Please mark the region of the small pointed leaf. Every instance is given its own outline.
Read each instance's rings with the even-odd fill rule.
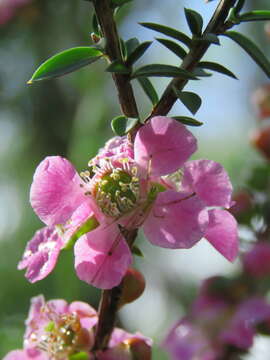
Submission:
[[[195,119],[185,116],[175,116],[171,117],[178,121],[182,123],[183,124],[191,126],[199,126],[203,125],[203,123],[198,121]]]
[[[139,44],[139,40],[135,37],[134,38],[130,38],[130,39],[126,41],[125,46],[126,44],[127,56],[128,56],[138,47],[140,43]]]
[[[187,54],[185,50],[179,45],[173,41],[167,39],[157,38],[156,40],[159,42],[171,51],[177,56],[181,59],[183,59]]]
[[[156,31],[173,38],[184,43],[186,46],[190,47],[192,43],[192,41],[188,36],[181,32],[175,29],[162,25],[154,23],[150,23],[146,22],[144,23],[140,23],[140,25],[141,25],[152,30]]]
[[[218,72],[233,78],[236,79],[238,78],[232,73],[232,72],[222,65],[221,65],[217,63],[211,62],[203,61],[198,64],[198,67],[202,67],[201,68],[210,70]]]
[[[126,61],[126,65],[129,66],[133,65],[145,52],[152,43],[152,41],[148,41],[141,43],[128,57]]]
[[[92,17],[92,30],[96,36],[101,37],[101,35],[98,22],[96,14],[94,13]]]
[[[133,129],[138,122],[138,119],[136,118],[128,118],[123,115],[119,116],[118,116],[113,119],[112,118],[111,126],[116,135],[121,136],[125,135],[126,134]]]
[[[137,79],[143,89],[145,93],[148,97],[153,105],[155,106],[157,103],[159,99],[158,98],[157,92],[156,92],[154,87],[151,82],[147,77],[138,77],[138,79]]]
[[[88,360],[89,358],[89,357],[88,353],[84,352],[78,352],[72,355],[69,355],[68,360]]]
[[[198,67],[196,68],[191,72],[197,77],[208,77],[212,76],[212,74],[205,71],[202,68]]]
[[[141,250],[137,245],[133,245],[132,248],[132,254],[133,254],[135,255],[143,258],[144,256],[143,252]]]
[[[132,78],[135,78],[143,76],[144,77],[149,77],[153,76],[160,77],[178,77],[184,79],[191,80],[195,80],[197,79],[195,75],[183,69],[179,68],[175,66],[160,64],[150,64],[152,65],[147,65],[142,67],[138,69],[132,74]]]
[[[265,21],[270,20],[270,10],[256,10],[240,15],[239,18],[240,22],[257,21]]]
[[[122,74],[129,74],[130,72],[130,70],[121,62],[117,60],[113,61],[106,69],[107,72],[117,73]]]
[[[257,64],[265,73],[269,78],[270,76],[270,63],[266,56],[264,54],[258,47],[254,42],[245,36],[237,32],[233,31],[228,31],[221,35],[223,35],[230,38],[243,48],[251,57]]]
[[[193,115],[198,111],[202,103],[200,96],[192,92],[180,91],[175,88],[174,90],[176,95],[181,101],[188,109]]]
[[[96,48],[92,47],[75,47],[64,51],[57,54],[53,56],[40,65],[33,75],[27,84],[31,84],[34,82],[42,80],[49,79],[61,76],[74,71],[80,68],[90,64],[98,60],[103,55],[102,51]]]
[[[191,9],[189,9],[185,8],[185,16],[191,32],[194,35],[201,35],[202,31],[203,23],[203,19],[201,15],[197,12]]]
[[[245,4],[245,1],[247,0],[238,0],[238,3],[236,5],[234,9],[235,9],[235,13],[238,14],[242,9]]]
[[[93,230],[99,226],[99,223],[95,217],[96,216],[92,216],[83,223],[76,231],[68,241],[64,248],[64,249],[68,250],[72,248],[77,240],[82,236],[87,233]]]

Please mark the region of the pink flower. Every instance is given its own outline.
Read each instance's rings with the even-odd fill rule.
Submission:
[[[263,324],[268,325],[270,317],[270,305],[266,302],[264,298],[257,296],[247,298],[247,294],[238,297],[232,292],[237,292],[237,288],[235,288],[235,282],[227,283],[225,278],[219,277],[214,277],[208,279],[204,282],[188,316],[180,320],[176,324],[169,332],[164,342],[163,346],[170,354],[173,360],[179,359],[188,360],[203,359],[201,360],[211,359],[216,360],[225,356],[227,347],[233,346],[239,349],[247,350],[253,345],[253,339],[256,334],[256,327]]]
[[[266,276],[270,274],[270,244],[265,242],[259,242],[254,245],[254,247],[243,256],[243,261],[244,267],[247,272],[255,277],[259,277]]]
[[[196,149],[196,139],[184,126],[175,120],[161,116],[153,118],[137,132],[133,146],[126,137],[114,139],[108,142],[95,158],[89,162],[90,170],[78,175],[74,168],[67,160],[60,157],[48,157],[38,167],[35,173],[30,196],[32,206],[38,215],[58,238],[54,234],[53,250],[49,249],[44,235],[41,241],[41,234],[35,236],[31,242],[39,245],[34,247],[29,244],[19,268],[28,268],[27,277],[32,281],[40,280],[52,270],[60,250],[75,242],[75,267],[79,278],[98,287],[110,288],[119,284],[132,260],[130,249],[122,233],[123,229],[130,230],[142,227],[148,240],[155,245],[171,249],[190,248],[204,236],[224,256],[231,261],[236,257],[238,250],[237,227],[236,221],[230,213],[222,209],[231,207],[232,186],[227,174],[220,164],[207,160],[186,161]]]
[[[98,320],[96,311],[92,307],[85,303],[81,302],[73,302],[69,305],[63,300],[53,300],[45,302],[44,297],[41,295],[32,299],[29,314],[26,323],[26,329],[24,337],[24,350],[13,350],[5,356],[3,360],[33,360],[68,359],[73,355],[80,353],[84,355],[84,359],[93,359],[91,349],[94,344],[94,327]],[[142,350],[144,355],[151,354],[151,347],[152,343],[150,339],[145,337],[139,333],[131,334],[116,328],[114,330],[107,350],[98,354],[98,360],[132,360],[134,354],[138,355]],[[118,358],[114,357],[117,353]],[[148,356],[144,359],[148,360]]]
[[[0,0],[0,26],[3,25],[4,25],[15,15],[17,10],[21,7],[25,5],[31,1],[32,0]]]

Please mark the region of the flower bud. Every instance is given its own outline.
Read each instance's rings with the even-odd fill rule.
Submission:
[[[270,40],[270,21],[269,21],[267,22],[266,22],[264,27],[265,33],[269,40]]]
[[[120,302],[119,307],[121,307],[126,304],[130,303],[134,301],[140,297],[144,291],[145,287],[145,280],[143,276],[138,270],[131,268],[129,268],[126,273],[123,279],[123,287],[122,294]]]
[[[270,160],[270,127],[266,127],[266,128],[259,129],[253,133],[251,140],[252,144],[268,159],[266,160]]]
[[[264,119],[270,117],[270,84],[266,84],[256,89],[252,96],[251,100],[254,105],[260,119]]]
[[[152,351],[151,350],[151,346],[148,344],[142,339],[136,338],[134,338],[129,340],[130,352],[132,356],[132,360],[151,360]]]
[[[242,190],[237,191],[233,196],[234,205],[229,210],[231,214],[235,216],[238,220],[240,219],[252,209],[253,205],[252,200],[252,196],[250,192],[244,189],[240,189]]]

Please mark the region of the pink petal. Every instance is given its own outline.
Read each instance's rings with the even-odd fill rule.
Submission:
[[[209,216],[209,224],[207,228],[206,232],[204,236],[212,245],[215,249],[221,253],[224,257],[230,261],[234,261],[238,254],[239,246],[237,228],[237,223],[235,219],[228,211],[219,209],[213,209],[208,212]]]
[[[82,182],[71,163],[66,159],[59,156],[52,156],[44,159],[37,168],[35,172],[30,192],[30,199],[32,207],[43,222],[50,226],[65,223],[80,204],[85,201],[85,195],[80,185]]]
[[[198,326],[194,325],[191,321],[185,318],[180,321],[172,328],[164,342],[162,346],[164,348],[169,352],[171,360],[196,360],[194,359],[203,360],[214,360],[218,359],[218,353],[213,349],[211,344],[207,337],[206,332],[201,330]]]
[[[5,360],[49,360],[49,359],[46,354],[43,353],[39,351],[33,352],[31,352],[27,350],[15,350],[10,352],[2,359]]]
[[[185,128],[185,126],[173,119],[160,116],[158,116],[153,118],[137,132],[134,144],[135,156],[135,160],[146,172],[150,167],[151,175],[156,176],[165,175],[174,172],[180,168],[183,164],[197,149],[196,140],[192,134]]]
[[[221,206],[226,208],[230,208],[231,204],[232,186],[228,175],[223,167],[219,163],[209,160],[194,160],[186,163],[183,168],[184,173],[182,181],[182,186],[184,191],[196,192],[197,195],[204,201],[206,205],[211,206]]]
[[[64,232],[63,236],[66,246],[73,245],[78,238],[87,232],[91,231],[98,226],[98,222],[90,204],[90,202],[85,202],[80,205],[75,211],[72,215],[70,219],[64,226]]]
[[[250,298],[242,303],[233,317],[230,323],[227,328],[222,332],[221,337],[222,341],[236,346],[243,349],[246,349],[252,346],[253,340],[254,335],[255,337],[255,327],[260,324],[268,320],[270,316],[270,305],[266,303],[263,298]]]
[[[18,267],[19,270],[27,268],[25,276],[32,283],[40,280],[44,278],[52,271],[55,266],[60,252],[63,246],[62,240],[56,232],[55,228],[51,227],[45,227],[36,232],[33,238],[29,241],[27,245],[21,261],[19,262]]]
[[[69,312],[71,313],[75,313],[79,316],[81,324],[83,327],[89,330],[94,326],[97,324],[98,319],[96,310],[86,303],[78,301],[74,301],[76,302],[72,302],[69,306]]]
[[[108,289],[118,285],[121,281],[128,267],[132,261],[131,253],[125,241],[118,228],[115,224],[108,226],[104,225],[103,227],[100,226],[95,230],[80,238],[76,243],[74,248],[75,254],[75,266],[78,277],[82,280],[99,288]]]
[[[252,275],[256,277],[258,277],[270,275],[270,244],[266,242],[262,242],[255,244],[253,248],[243,256],[243,263],[246,271]]]
[[[182,193],[171,190],[169,190],[159,194],[148,217],[143,225],[143,228],[145,235],[149,241],[155,245],[167,248],[171,248],[175,249],[180,248],[190,248],[202,238],[207,224],[208,220],[203,211],[204,205],[196,195],[191,197],[186,193]]]
[[[50,315],[49,313],[51,312],[58,315],[62,315],[67,313],[68,311],[68,305],[66,301],[62,299],[53,299],[55,300],[51,300],[47,301],[48,313],[48,318]]]

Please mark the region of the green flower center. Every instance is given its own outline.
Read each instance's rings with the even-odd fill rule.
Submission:
[[[136,205],[139,198],[139,180],[136,176],[136,168],[132,168],[130,173],[121,169],[115,169],[111,172],[107,173],[101,177],[101,179],[97,182],[95,192],[96,199],[103,213],[110,216],[115,217],[123,214],[128,212],[133,209]]]

